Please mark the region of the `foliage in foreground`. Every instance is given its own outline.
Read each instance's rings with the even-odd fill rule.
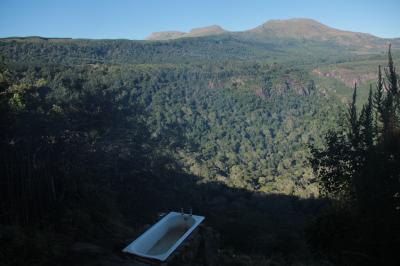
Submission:
[[[352,102],[349,107],[347,117],[347,125],[343,126],[338,130],[329,132],[326,137],[326,148],[319,150],[314,148],[311,162],[320,182],[322,194],[332,199],[336,202],[329,211],[317,220],[314,229],[310,229],[310,236],[314,244],[322,251],[331,255],[338,264],[366,265],[398,265],[400,261],[397,253],[400,247],[400,96],[398,76],[394,67],[389,46],[389,61],[383,78],[380,66],[376,90],[371,89],[368,100],[359,114],[356,105],[357,90],[355,86]]]

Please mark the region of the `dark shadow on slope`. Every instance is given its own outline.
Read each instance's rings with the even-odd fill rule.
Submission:
[[[306,242],[305,233],[305,228],[326,205],[327,201],[319,199],[303,199],[293,196],[272,194],[254,193],[243,189],[231,188],[219,183],[200,183],[199,178],[192,175],[173,172],[166,172],[161,176],[155,176],[151,179],[147,179],[139,186],[137,182],[130,184],[125,184],[126,193],[120,195],[120,203],[124,210],[124,214],[128,221],[129,226],[136,229],[135,235],[126,235],[127,239],[135,238],[143,232],[143,224],[152,224],[158,219],[157,214],[167,212],[193,209],[193,213],[206,216],[205,223],[210,226],[221,235],[221,248],[230,250],[234,253],[258,254],[266,257],[281,256],[286,262],[303,261],[309,260],[311,255]]]

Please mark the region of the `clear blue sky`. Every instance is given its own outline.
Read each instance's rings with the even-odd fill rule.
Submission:
[[[99,38],[114,38],[141,39],[155,31],[171,30],[188,31],[192,28],[217,24],[228,30],[239,31],[255,27],[270,19],[305,18],[312,18],[332,27],[347,30],[370,33],[382,37],[400,37],[400,0],[306,0],[291,1],[286,0],[189,0],[31,0],[0,0],[0,37],[37,35],[48,37]]]

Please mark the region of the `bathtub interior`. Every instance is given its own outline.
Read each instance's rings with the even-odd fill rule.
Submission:
[[[200,216],[177,213],[178,212],[171,212],[163,218],[124,249],[123,251],[144,257],[153,258],[160,260],[165,260],[179,245],[204,219],[204,217]]]

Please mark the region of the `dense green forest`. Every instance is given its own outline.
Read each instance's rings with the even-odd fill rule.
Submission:
[[[8,62],[43,63],[49,64],[53,63],[71,65],[81,64],[108,63],[118,64],[171,63],[213,62],[222,60],[231,60],[240,61],[247,60],[259,62],[289,62],[303,65],[319,62],[340,62],[356,57],[351,52],[351,48],[340,46],[334,42],[328,43],[315,40],[299,40],[292,38],[270,38],[266,40],[254,40],[232,35],[218,35],[193,38],[185,38],[177,40],[159,41],[101,40],[50,39],[38,37],[18,38],[8,38],[0,40],[0,48],[2,60]]]
[[[347,114],[340,97],[315,81],[310,71],[317,65],[352,61],[357,56],[338,44],[286,39],[258,42],[223,35],[158,42],[111,40],[103,41],[35,38],[19,39],[1,39],[0,44],[1,173],[0,238],[0,259],[7,265],[69,265],[73,264],[98,265],[101,258],[105,265],[118,265],[127,262],[119,255],[125,241],[141,233],[145,224],[154,222],[159,212],[191,208],[207,217],[207,222],[219,236],[218,265],[397,265],[394,251],[399,245],[399,214],[398,210],[399,176],[399,107],[398,78],[389,55],[389,67],[380,73],[376,90],[371,91],[368,102],[361,110],[356,107],[356,89]],[[82,256],[73,251],[81,242],[94,244],[102,249],[100,258]],[[372,235],[366,234],[372,228],[378,228]]]
[[[74,104],[87,97],[87,101],[94,101],[89,105],[103,104],[101,97],[109,97],[113,100],[108,108],[141,109],[153,141],[166,144],[175,150],[174,157],[185,166],[188,172],[204,178],[205,181],[220,181],[230,186],[262,191],[304,195],[317,194],[317,189],[310,184],[313,178],[310,168],[305,165],[308,154],[305,146],[310,142],[321,144],[322,131],[327,128],[335,118],[327,115],[328,110],[327,106],[334,107],[332,101],[320,94],[307,74],[299,70],[285,68],[278,65],[245,64],[238,64],[174,66],[152,65],[118,66],[91,65],[71,68],[58,66],[50,67],[40,66],[32,67],[16,66],[7,70],[12,77],[23,76],[22,80],[12,81],[22,86],[40,81],[49,90],[44,97],[52,108],[56,108],[60,117]],[[84,106],[89,103],[82,102],[79,106]],[[23,97],[16,93],[14,97]],[[99,96],[100,103],[95,102]]]

